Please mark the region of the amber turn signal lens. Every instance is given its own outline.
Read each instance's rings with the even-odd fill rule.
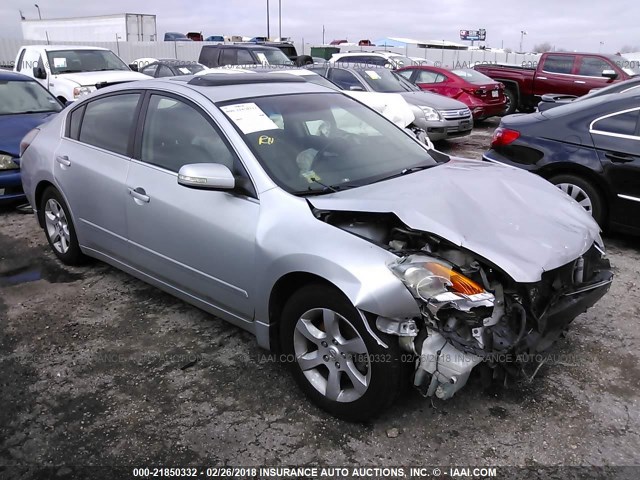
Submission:
[[[439,276],[446,278],[450,281],[452,290],[467,295],[472,295],[485,292],[484,288],[472,280],[457,272],[441,264],[433,262],[425,263],[425,267],[430,271]]]

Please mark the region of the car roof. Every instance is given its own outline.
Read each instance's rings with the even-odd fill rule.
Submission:
[[[248,49],[271,50],[279,50],[278,48],[262,44],[256,44],[247,42],[249,43],[234,44],[216,45],[204,45],[203,48],[212,48],[216,49],[223,48],[227,49],[231,48],[232,49]]]
[[[100,50],[107,51],[110,49],[99,47],[87,46],[65,45],[27,45],[22,48],[32,48],[43,49],[46,51],[75,50]]]
[[[0,69],[0,81],[23,81],[27,82],[30,81],[35,81],[34,79],[26,75],[16,72],[5,70]]]
[[[232,75],[220,73],[208,73],[204,75],[189,75],[143,80],[118,84],[99,90],[100,94],[133,89],[148,88],[152,89],[156,87],[162,90],[170,91],[185,95],[184,88],[190,89],[203,95],[215,103],[246,98],[288,94],[321,93],[328,93],[339,94],[336,90],[308,82],[298,76],[269,73],[237,73]],[[91,98],[96,98],[94,94]]]

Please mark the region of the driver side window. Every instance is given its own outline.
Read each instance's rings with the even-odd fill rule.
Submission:
[[[178,172],[183,165],[197,163],[221,163],[233,171],[238,169],[239,162],[227,142],[216,128],[196,109],[190,105],[174,98],[160,95],[152,95],[149,104],[144,123],[140,160],[147,163],[161,167],[173,172]]]

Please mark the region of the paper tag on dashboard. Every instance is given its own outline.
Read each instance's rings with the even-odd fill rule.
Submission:
[[[254,103],[245,103],[223,106],[220,108],[238,127],[245,134],[269,130],[278,129],[278,126]]]

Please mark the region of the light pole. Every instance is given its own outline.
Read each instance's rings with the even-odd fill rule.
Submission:
[[[270,25],[269,20],[270,22],[269,15],[269,0],[267,0],[266,4],[267,6],[267,18],[266,16],[267,24],[267,41],[270,37]]]
[[[282,19],[281,16],[281,0],[278,1],[279,11],[279,38],[281,41],[282,37],[281,22]]]
[[[38,4],[35,4],[33,5],[37,8],[40,21],[42,19],[41,14],[40,8]]]
[[[603,46],[605,42],[604,41],[600,41],[599,44],[600,45],[599,48],[599,53],[601,52],[602,46]]]
[[[521,54],[523,51],[523,39],[524,35],[527,35],[527,31],[522,30],[521,32],[520,49]]]

